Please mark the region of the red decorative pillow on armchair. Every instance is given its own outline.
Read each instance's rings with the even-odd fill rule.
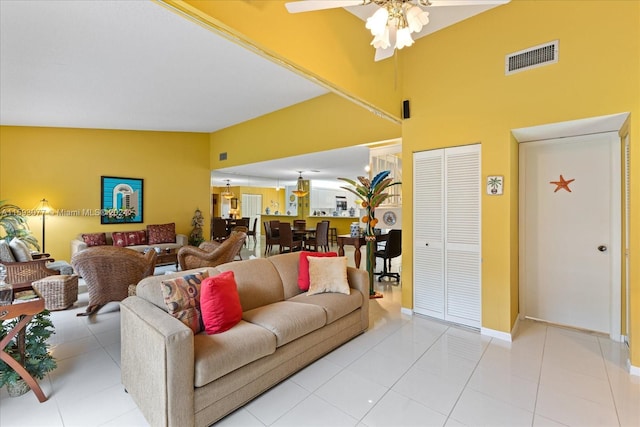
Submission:
[[[150,245],[162,243],[175,243],[176,241],[175,223],[167,223],[169,224],[153,225],[148,225],[147,228],[148,240],[148,244]]]

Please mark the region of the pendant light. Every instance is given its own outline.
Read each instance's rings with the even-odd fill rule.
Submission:
[[[305,188],[302,175],[301,176],[302,171],[298,171],[300,175],[297,181],[296,190],[292,191],[292,193],[298,197],[302,197],[307,196],[308,192]]]
[[[230,181],[228,178],[225,190],[222,193],[221,191],[221,196],[225,198],[226,199],[230,199],[234,198],[235,194],[231,191],[230,186]]]

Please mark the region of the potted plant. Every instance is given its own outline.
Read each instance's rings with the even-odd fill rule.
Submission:
[[[204,218],[201,211],[197,208],[194,213],[191,224],[193,227],[189,237],[189,245],[197,247],[204,241],[202,228],[204,223]]]
[[[43,379],[47,373],[57,367],[55,360],[49,351],[49,345],[47,341],[51,335],[55,333],[54,326],[50,319],[50,312],[46,310],[36,314],[26,327],[23,335],[24,343],[20,340],[21,332],[10,341],[4,351],[23,366],[31,376],[38,380]],[[28,391],[29,387],[13,368],[0,359],[0,387],[6,384],[10,396],[14,397],[22,395]],[[0,331],[0,341],[5,338],[21,319],[15,318],[3,322]]]
[[[369,288],[370,298],[379,298],[383,296],[374,290],[374,274],[375,262],[376,240],[375,230],[378,220],[375,216],[375,209],[390,196],[386,191],[390,186],[402,184],[399,182],[393,182],[393,179],[388,177],[391,172],[387,170],[379,173],[371,180],[362,176],[358,177],[359,183],[346,178],[337,178],[348,183],[352,186],[350,187],[340,187],[356,195],[361,201],[361,206],[367,210],[367,214],[362,218],[362,222],[366,224],[365,235],[365,239],[367,251],[367,269],[369,276]]]
[[[0,226],[4,231],[0,238],[9,241],[15,237],[21,240],[29,246],[39,251],[40,247],[36,238],[32,235],[25,217],[22,213],[25,212],[19,207],[12,204],[8,204],[6,200],[0,200]]]

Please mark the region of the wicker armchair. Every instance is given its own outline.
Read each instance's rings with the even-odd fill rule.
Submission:
[[[241,249],[245,241],[247,236],[245,232],[233,231],[227,239],[222,242],[211,241],[202,243],[199,247],[189,246],[183,246],[178,252],[178,260],[182,270],[206,267],[212,267],[233,261]]]
[[[77,315],[88,315],[94,313],[106,303],[114,301],[121,301],[127,297],[129,285],[135,285],[145,277],[153,275],[157,254],[152,250],[144,254],[125,248],[113,246],[94,246],[73,255],[71,262],[73,267],[86,282],[89,294],[89,305],[86,312]]]
[[[12,284],[14,291],[19,291],[31,288],[31,283],[48,276],[61,274],[60,272],[55,270],[49,269],[46,265],[51,262],[56,261],[52,258],[44,258],[35,260],[22,262],[0,262],[7,268],[7,276],[5,280],[8,283]]]

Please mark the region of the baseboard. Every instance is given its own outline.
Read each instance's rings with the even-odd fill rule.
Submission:
[[[412,316],[414,314],[412,309],[401,307],[401,313],[407,315]]]
[[[494,338],[509,342],[512,342],[516,334],[519,327],[519,316],[518,316],[514,325],[510,333],[506,332],[499,331],[488,328],[481,327],[481,335],[485,335]]]
[[[634,366],[630,364],[630,361],[628,361],[629,367],[629,371],[630,375],[639,376],[640,376],[640,366]]]

